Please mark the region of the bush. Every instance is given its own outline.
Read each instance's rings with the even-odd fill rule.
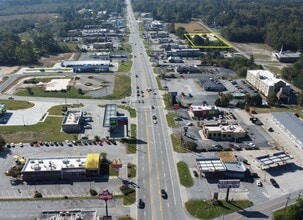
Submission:
[[[96,196],[98,194],[96,190],[92,189],[89,190],[91,196]]]
[[[64,196],[64,199],[68,199],[68,196]]]
[[[120,188],[121,192],[122,190],[123,195],[125,195],[125,196],[130,194],[136,191],[135,190],[134,188],[131,188],[127,185],[122,185]]]
[[[41,193],[36,190],[34,193],[34,198],[42,198],[43,197]]]

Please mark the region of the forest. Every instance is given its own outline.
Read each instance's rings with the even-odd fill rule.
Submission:
[[[138,12],[151,12],[155,19],[157,19],[172,23],[175,22],[187,22],[193,19],[200,19],[213,28],[218,28],[226,39],[236,42],[250,42],[265,43],[277,50],[280,50],[282,43],[285,50],[301,51],[303,48],[303,5],[301,0],[287,0],[289,1],[280,0],[193,0],[189,3],[184,0],[169,1],[143,0],[132,0],[133,4],[134,10]]]
[[[105,0],[101,1],[95,0],[70,0],[66,1],[60,0],[0,0],[0,65],[20,65],[35,64],[41,56],[71,51],[68,45],[64,43],[62,39],[66,37],[67,31],[71,29],[82,28],[86,25],[95,24],[99,21],[86,18],[91,15],[83,14],[78,14],[75,12],[83,8],[92,9],[96,12],[102,10],[106,10],[109,12],[115,11],[121,13],[123,9],[124,5],[123,1],[115,0]],[[33,14],[37,16],[25,16]]]

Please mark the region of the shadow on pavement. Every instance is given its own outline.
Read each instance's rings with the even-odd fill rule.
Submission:
[[[250,211],[242,210],[237,212],[247,218],[248,218],[257,219],[255,218],[269,219],[269,216],[266,215],[258,211]]]

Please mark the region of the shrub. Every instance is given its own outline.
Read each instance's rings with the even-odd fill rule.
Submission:
[[[98,194],[96,190],[92,189],[89,190],[91,196],[96,196]]]
[[[42,198],[43,197],[41,193],[36,190],[34,193],[34,198]]]

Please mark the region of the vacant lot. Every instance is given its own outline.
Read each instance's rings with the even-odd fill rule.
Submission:
[[[201,32],[208,32],[202,25],[195,21],[192,21],[188,23],[176,23],[175,25],[175,29],[177,29],[179,27],[184,27],[185,29],[188,33]]]

